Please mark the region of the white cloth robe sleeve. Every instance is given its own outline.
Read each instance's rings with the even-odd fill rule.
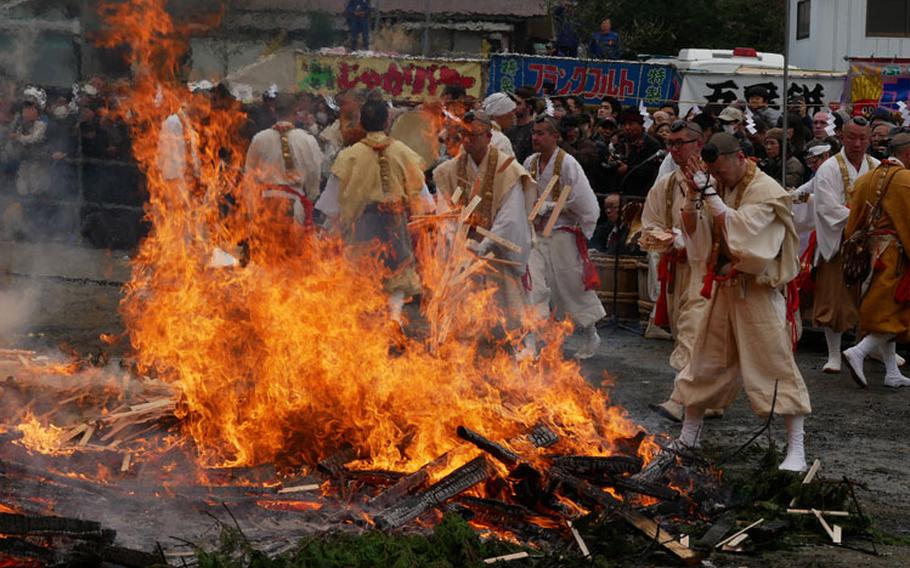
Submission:
[[[768,203],[743,204],[738,210],[729,208],[725,215],[725,240],[730,251],[738,260],[735,265],[737,271],[758,276],[764,273],[768,264],[777,258],[786,235],[786,226],[778,221],[773,205]],[[729,195],[726,200],[728,207],[734,200],[736,195]]]
[[[316,199],[319,195],[321,176],[321,168],[324,157],[318,143],[313,136],[300,129],[294,129],[289,134],[289,138],[293,159],[298,172],[301,176],[306,194],[311,201]]]
[[[492,130],[491,144],[496,147],[500,151],[510,156],[514,156],[514,150],[510,140],[505,134],[498,130]]]
[[[481,250],[495,249],[497,257],[520,263],[523,267],[517,271],[523,272],[523,268],[529,258],[532,239],[530,225],[527,219],[522,181],[518,180],[508,191],[502,202],[490,229],[491,232],[521,247],[521,252],[517,253],[498,245],[486,238],[481,241]]]
[[[329,176],[324,190],[317,201],[314,207],[321,212],[334,223],[340,215],[340,181],[334,174]]]
[[[662,161],[657,174],[657,179],[658,179],[667,174],[670,174],[680,169],[679,167],[673,159],[672,155],[668,153]]]
[[[849,213],[849,209],[845,203],[845,195],[842,176],[838,162],[835,157],[831,157],[821,165],[815,175],[816,184],[814,192],[815,224],[818,246],[815,258],[816,265],[820,259],[829,260],[834,257],[840,248],[841,238]],[[851,184],[861,175],[869,171],[867,160],[864,155],[859,171],[852,166],[842,150],[840,154],[844,156],[848,174]],[[873,166],[877,166],[879,161],[872,159]]]
[[[560,179],[557,186],[551,194],[549,201],[554,201],[562,187],[568,185],[572,186],[572,190],[561,213],[558,218],[554,228],[567,227],[572,228],[579,226],[586,238],[590,239],[594,232],[600,213],[600,209],[597,199],[581,166],[574,157],[566,152],[562,163]],[[540,173],[537,182],[537,199],[545,188],[552,177],[558,149]],[[538,154],[534,154],[525,160],[524,166],[533,175],[530,166]]]

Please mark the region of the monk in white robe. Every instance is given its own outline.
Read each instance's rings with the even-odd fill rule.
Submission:
[[[529,261],[529,268],[531,284],[530,300],[542,316],[548,316],[552,305],[558,318],[567,314],[580,329],[585,342],[576,353],[578,359],[586,359],[594,355],[601,341],[594,324],[607,314],[595,291],[587,288],[585,281],[587,254],[586,242],[593,234],[600,211],[597,199],[581,166],[573,157],[558,147],[560,135],[555,121],[548,117],[535,123],[532,130],[532,143],[535,153],[528,157],[524,165],[537,182],[537,198],[541,195],[552,177],[558,176],[559,180],[548,201],[540,210],[534,226],[538,230]],[[571,191],[549,237],[541,234],[564,186],[571,186]]]

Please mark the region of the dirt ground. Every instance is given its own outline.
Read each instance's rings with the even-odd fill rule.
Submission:
[[[821,459],[821,476],[838,479],[845,475],[866,484],[868,489],[858,495],[866,510],[885,533],[905,538],[910,537],[910,490],[906,442],[910,437],[910,389],[894,390],[882,386],[883,368],[877,364],[866,364],[871,387],[861,391],[846,374],[828,376],[820,371],[825,359],[824,342],[819,333],[807,332],[796,356],[809,389],[814,412],[806,421],[807,459]],[[32,347],[53,346],[66,342],[83,352],[99,348],[98,334],[122,332],[122,325],[115,311],[120,295],[115,283],[128,277],[122,255],[80,251],[48,269],[26,268],[23,259],[33,254],[34,250],[18,250],[19,257],[7,255],[5,263],[0,263],[0,293],[7,294],[12,290],[30,289],[29,328],[7,329],[0,339],[2,346]],[[612,400],[627,409],[630,417],[652,433],[665,432],[675,436],[679,426],[660,417],[647,408],[649,403],[662,401],[670,391],[673,373],[667,362],[672,343],[647,339],[620,329],[602,329],[604,341],[597,356],[585,362],[582,369],[589,379],[599,382],[606,371],[613,377]],[[907,566],[910,546],[878,546],[882,556],[876,557],[817,543],[794,550],[765,553],[759,556],[717,555],[710,560],[716,566]],[[708,421],[702,439],[732,451],[762,425],[742,395],[722,419]],[[782,446],[786,440],[782,420],[775,420],[772,427],[775,440]],[[567,348],[570,354],[577,339],[570,338]],[[7,252],[11,250],[6,243],[0,243]],[[906,345],[899,350],[907,357]]]

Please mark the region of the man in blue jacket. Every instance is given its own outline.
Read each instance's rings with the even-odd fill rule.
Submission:
[[[351,36],[351,50],[357,50],[357,44],[358,36],[362,36],[363,50],[369,49],[369,18],[371,9],[369,0],[348,0],[345,10],[345,14]]]
[[[621,47],[620,38],[617,32],[611,30],[611,19],[605,18],[601,23],[600,31],[594,33],[591,38],[589,51],[591,58],[604,59],[621,59]]]

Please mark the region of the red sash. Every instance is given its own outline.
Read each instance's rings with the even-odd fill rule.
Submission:
[[[655,325],[662,326],[670,325],[668,309],[668,294],[673,292],[673,287],[675,282],[676,268],[677,263],[686,262],[687,258],[686,249],[672,249],[662,254],[658,266],[658,279],[660,283],[660,290],[657,302],[654,320]]]
[[[812,270],[817,247],[817,236],[815,231],[811,231],[807,248],[800,257],[800,272],[795,280],[799,290],[807,290],[812,291],[816,287],[812,275]]]
[[[590,259],[588,252],[587,239],[579,228],[559,227],[558,230],[574,234],[577,248],[583,264],[583,282],[586,290],[597,290],[601,285],[600,277],[596,267]]]
[[[315,228],[314,221],[314,206],[313,202],[309,200],[305,193],[292,186],[286,185],[265,185],[263,191],[276,191],[289,194],[289,198],[295,198],[299,200],[304,210],[305,217],[304,226],[307,230]]]

